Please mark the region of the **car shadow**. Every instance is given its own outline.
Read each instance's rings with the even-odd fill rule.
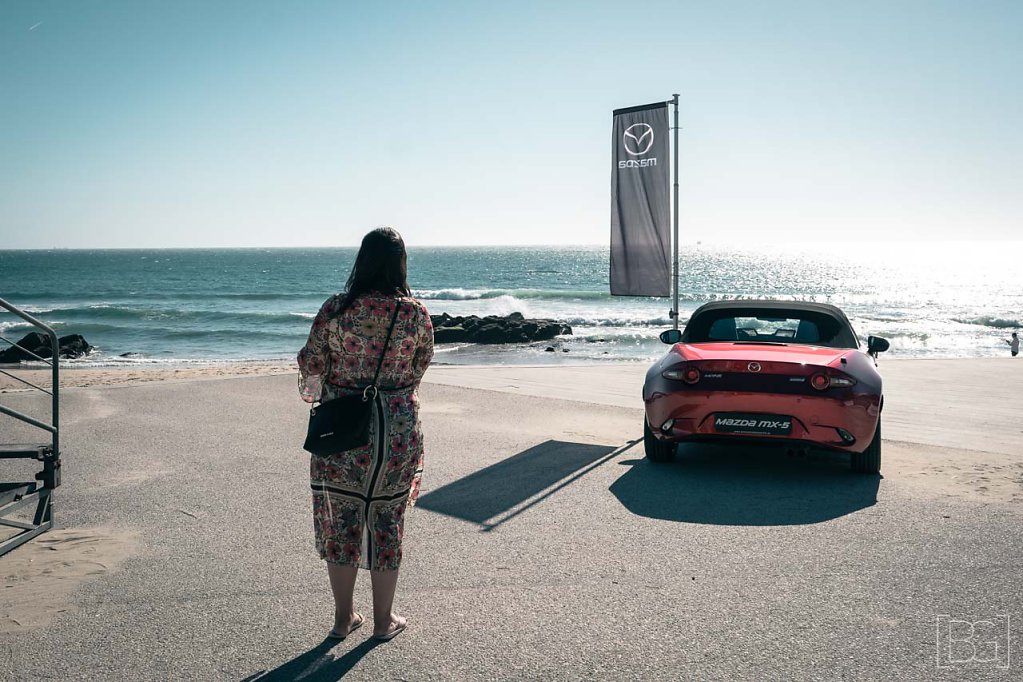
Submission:
[[[551,440],[539,444],[421,496],[417,502],[417,507],[479,524],[483,530],[491,530],[551,496],[595,467],[620,453],[625,449],[607,445],[585,444]],[[630,442],[624,447],[630,447],[635,442]]]
[[[712,444],[687,444],[680,447],[673,463],[654,463],[645,458],[618,462],[628,469],[610,486],[610,491],[631,513],[650,518],[681,522],[720,525],[749,526],[793,525],[820,523],[875,505],[881,476],[851,473],[847,455],[815,451],[802,456],[790,456],[784,448],[764,447],[754,448]]]

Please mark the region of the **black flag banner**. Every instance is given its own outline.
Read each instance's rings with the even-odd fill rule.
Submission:
[[[610,294],[620,296],[668,296],[670,292],[670,271],[669,146],[668,102],[614,110],[613,117],[612,191],[610,270]]]

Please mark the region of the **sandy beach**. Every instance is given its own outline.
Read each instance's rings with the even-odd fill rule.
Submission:
[[[305,415],[288,363],[156,369],[79,369],[63,372],[64,485],[56,491],[55,529],[5,557],[0,623],[0,677],[113,679],[366,679],[621,679],[813,677],[821,672],[856,677],[936,677],[935,617],[948,613],[969,617],[1023,613],[1023,589],[1016,577],[1023,558],[1023,430],[1015,387],[1023,362],[1007,359],[881,361],[886,394],[883,477],[853,476],[844,462],[820,452],[797,458],[775,450],[686,446],[673,466],[653,467],[642,458],[639,391],[646,365],[632,362],[573,366],[434,366],[421,389],[428,452],[424,494],[408,525],[408,551],[398,598],[414,626],[388,647],[374,647],[362,636],[334,647],[322,640],[331,609],[322,564],[312,551],[308,517],[307,460],[299,447]],[[44,410],[45,402],[4,377],[0,402],[27,411]],[[4,480],[16,480],[32,470],[24,463],[4,462]],[[976,669],[977,679],[998,679],[1003,670]],[[5,422],[4,440],[28,435]],[[356,597],[368,604],[368,581],[360,581]],[[34,382],[47,380],[43,372],[19,372]]]
[[[276,361],[245,363],[220,363],[198,364],[188,366],[134,365],[98,368],[66,366],[61,370],[61,388],[79,388],[126,385],[155,382],[208,380],[248,376],[267,376],[292,373],[297,375],[297,364],[290,362]],[[7,371],[38,386],[49,388],[51,381],[51,372],[47,369],[14,369],[7,367]],[[0,374],[0,393],[32,391],[16,379]]]

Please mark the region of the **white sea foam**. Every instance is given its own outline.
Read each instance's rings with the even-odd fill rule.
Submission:
[[[420,299],[427,300],[478,300],[489,292],[486,290],[474,290],[459,288],[449,288],[451,289],[428,290],[417,290],[413,291],[413,296]]]
[[[250,358],[167,358],[105,356],[102,352],[79,358],[61,360],[61,366],[77,369],[88,368],[109,368],[130,366],[195,367],[207,367],[233,366],[249,364],[284,362],[292,360],[293,356]],[[50,367],[37,361],[19,363],[21,367],[30,369]]]
[[[5,335],[9,332],[20,332],[27,331],[35,327],[29,323],[17,321],[19,322],[0,322],[0,335]]]

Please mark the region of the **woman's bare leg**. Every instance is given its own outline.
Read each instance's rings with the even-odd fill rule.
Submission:
[[[357,620],[353,604],[354,588],[357,576],[358,567],[353,565],[343,565],[327,562],[328,575],[335,603],[335,614],[334,633],[345,637],[350,631],[352,626]]]
[[[402,627],[406,624],[406,619],[393,612],[393,603],[399,571],[395,570],[375,570],[371,572],[374,614],[374,635],[382,636]]]

